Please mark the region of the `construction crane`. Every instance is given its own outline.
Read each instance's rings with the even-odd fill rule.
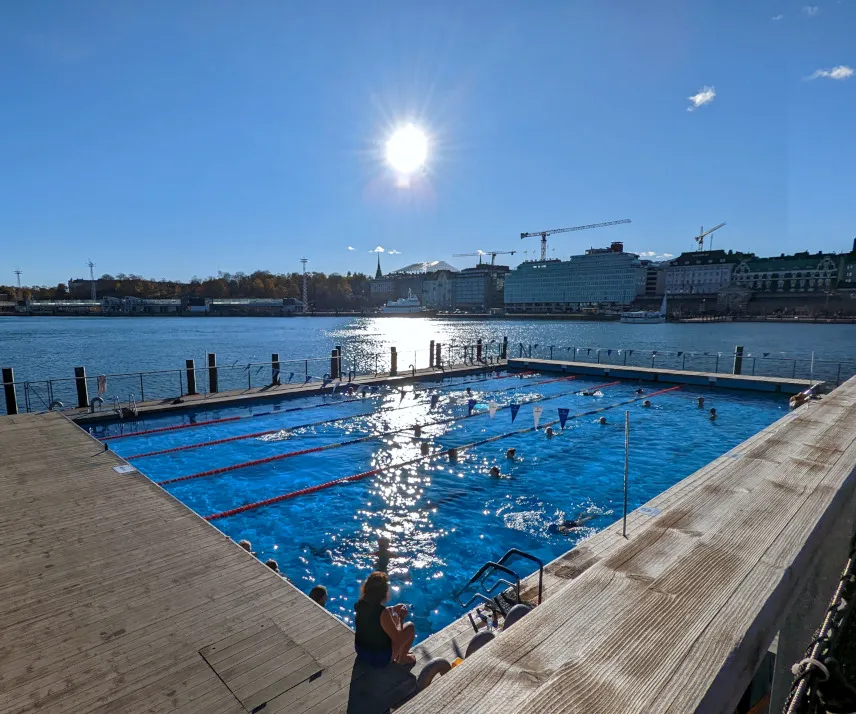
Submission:
[[[707,231],[701,226],[699,235],[694,238],[698,246],[697,251],[704,251],[704,238],[712,234],[712,233],[726,225],[727,223],[723,222],[712,228]],[[711,237],[709,250],[712,250],[712,235]]]
[[[545,231],[526,233],[521,233],[521,239],[540,236],[541,240],[541,260],[546,260],[547,252],[547,236],[555,234],[596,228],[631,223],[630,219],[619,220],[606,222],[565,228],[555,229]]]
[[[495,259],[497,255],[513,255],[518,251],[484,251],[480,250],[474,253],[453,254],[453,257],[472,257],[479,256],[479,265],[482,265],[482,256],[491,255],[491,265],[495,265]]]

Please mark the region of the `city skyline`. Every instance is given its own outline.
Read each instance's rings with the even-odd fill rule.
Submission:
[[[453,253],[514,249],[509,266],[539,255],[538,238],[520,239],[520,233],[626,218],[633,224],[550,237],[548,257],[565,258],[618,240],[643,258],[670,258],[693,248],[699,227],[728,222],[714,237],[714,247],[774,255],[805,250],[850,251],[856,214],[849,187],[856,184],[856,148],[848,123],[856,108],[856,62],[849,29],[856,25],[856,3],[832,0],[807,7],[795,2],[685,4],[674,2],[563,7],[544,2],[405,7],[381,1],[367,8],[293,8],[265,2],[239,8],[226,2],[191,0],[171,9],[103,3],[72,8],[58,5],[47,15],[24,3],[0,9],[0,73],[7,88],[7,110],[0,118],[0,151],[14,169],[0,178],[0,238],[8,247],[1,282],[12,284],[16,267],[28,285],[49,285],[84,275],[89,256],[103,273],[127,272],[176,281],[228,272],[298,271],[300,256],[321,273],[374,272],[378,252],[386,270],[425,260],[443,260],[466,267]],[[387,144],[396,129],[416,125],[427,143],[424,166],[402,178]]]

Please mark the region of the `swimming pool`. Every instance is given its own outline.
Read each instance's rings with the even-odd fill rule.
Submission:
[[[389,536],[395,556],[388,565],[394,600],[409,603],[420,640],[464,614],[453,595],[487,560],[495,560],[511,548],[523,549],[548,562],[620,517],[623,500],[624,411],[631,412],[630,509],[640,505],[787,413],[786,396],[642,384],[644,395],[635,394],[638,384],[540,374],[499,373],[380,388],[358,396],[325,393],[268,403],[171,414],[90,427],[90,431],[201,516],[217,516],[211,523],[234,540],[248,539],[261,560],[276,559],[282,573],[306,593],[316,583],[328,587],[328,609],[350,625],[361,581],[374,569],[378,534]],[[571,536],[550,532],[551,523],[582,513],[594,518]],[[559,419],[559,408],[569,410],[564,432],[554,423],[555,437],[547,439],[543,426]],[[229,515],[230,510],[283,495],[284,500]],[[361,479],[314,491],[316,486],[359,474]],[[451,464],[446,449],[484,442],[460,452]],[[541,408],[540,429],[533,430],[535,408]],[[488,474],[494,464],[502,470],[500,479]],[[716,407],[718,419],[710,421],[707,408]],[[516,459],[505,458],[508,447],[516,448]],[[698,408],[698,396],[706,397],[705,409]],[[421,437],[414,436],[414,424],[422,425]],[[580,393],[597,387],[595,397]]]

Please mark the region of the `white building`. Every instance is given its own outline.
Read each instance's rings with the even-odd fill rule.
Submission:
[[[713,295],[730,282],[733,271],[740,259],[754,257],[750,255],[730,253],[723,250],[701,251],[684,253],[674,260],[666,270],[665,287],[667,293],[673,295],[690,294]]]
[[[507,274],[505,281],[505,305],[507,310],[521,312],[547,312],[573,310],[595,307],[604,308],[629,306],[639,294],[644,293],[646,271],[635,254],[624,253],[622,243],[613,243],[609,249],[590,249],[583,255],[573,256],[567,261],[554,260],[525,262]]]

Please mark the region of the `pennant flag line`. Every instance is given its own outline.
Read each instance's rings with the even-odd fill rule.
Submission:
[[[510,404],[510,410],[512,419],[512,423],[514,423],[514,419],[515,420],[520,409],[521,404]]]
[[[488,409],[489,413],[491,419],[493,419],[497,410],[498,406],[496,402],[494,401],[490,401],[488,405]]]
[[[537,406],[533,406],[533,411],[534,425],[537,430],[539,422],[541,416],[543,412],[543,407]]]
[[[563,408],[559,407],[558,410],[560,425],[561,429],[564,430],[566,422],[568,418],[569,414],[569,408]]]

